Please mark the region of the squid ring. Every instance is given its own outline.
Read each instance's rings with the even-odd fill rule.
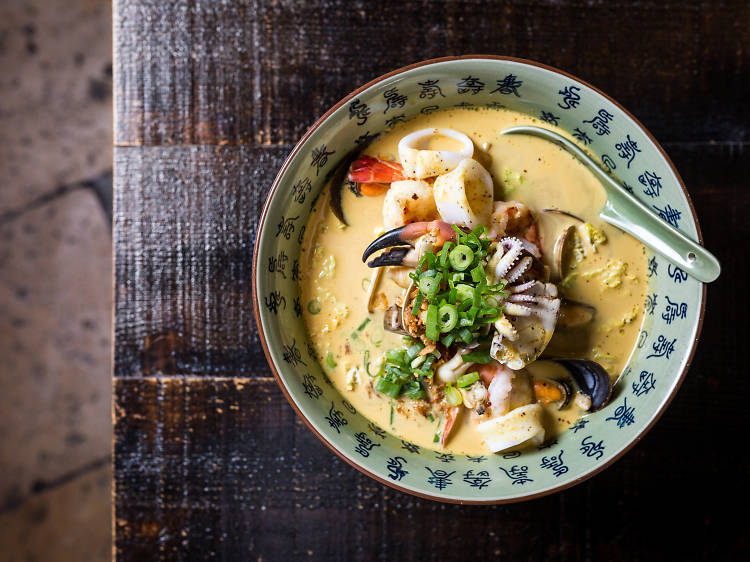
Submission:
[[[403,137],[398,144],[398,153],[406,177],[421,179],[436,176],[451,171],[464,159],[472,157],[474,148],[472,141],[467,135],[453,129],[445,128],[430,128],[417,131]],[[460,151],[422,149],[430,138],[439,136],[446,137],[458,142],[461,146]]]

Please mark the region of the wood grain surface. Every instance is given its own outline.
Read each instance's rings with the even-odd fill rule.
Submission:
[[[750,121],[750,6],[745,2],[414,2],[280,1],[116,0],[114,6],[115,149],[114,202],[115,297],[114,414],[115,432],[115,550],[118,560],[462,560],[476,557],[562,560],[741,559],[750,555],[744,522],[732,512],[747,489],[745,358],[748,338],[747,253],[750,234],[750,190],[747,128]],[[273,380],[259,344],[251,303],[252,246],[260,210],[274,176],[299,136],[333,103],[362,83],[406,64],[433,57],[470,52],[525,57],[561,68],[608,92],[641,120],[664,146],[686,182],[701,222],[705,243],[723,262],[723,277],[710,286],[702,340],[686,380],[667,412],[640,444],[603,473],[564,492],[527,503],[487,507],[444,505],[396,492],[350,468],[314,438],[295,415]]]

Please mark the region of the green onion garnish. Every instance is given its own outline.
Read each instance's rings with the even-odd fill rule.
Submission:
[[[406,356],[411,360],[418,356],[419,354],[425,346],[422,342],[418,342],[413,345],[406,350]]]
[[[414,304],[412,308],[412,316],[416,316],[418,313],[421,307],[424,297],[423,293],[421,291],[417,293]]]
[[[473,371],[473,372],[462,375],[458,377],[456,383],[459,388],[465,388],[470,386],[474,383],[479,380],[479,374],[477,371]]]
[[[440,287],[440,283],[442,279],[441,276],[437,275],[430,271],[426,272],[428,273],[423,274],[419,281],[419,291],[429,299],[433,298],[438,292]]]
[[[366,373],[371,377],[373,376],[370,372],[369,370],[370,366],[370,354],[368,349],[366,349],[363,353],[363,365]]]
[[[448,261],[448,257],[451,249],[455,244],[451,241],[447,241],[444,245],[442,249],[440,254],[440,258],[439,262],[441,267],[443,268],[447,267]]]
[[[474,289],[470,285],[464,284],[458,284],[455,286],[456,292],[456,300],[463,303],[468,302],[473,302],[474,294]]]
[[[463,244],[460,244],[450,252],[449,257],[450,262],[454,269],[458,271],[464,271],[470,267],[474,259],[474,252],[467,246]]]
[[[450,383],[447,383],[445,389],[445,396],[447,404],[452,407],[461,405],[463,401],[463,398],[460,391],[456,388]]]
[[[486,282],[486,275],[483,267],[481,263],[471,270],[471,275],[474,282],[479,283]]]
[[[337,364],[334,359],[333,355],[329,350],[326,355],[326,363],[328,367],[333,369],[333,368],[337,367]]]
[[[458,336],[463,342],[467,344],[471,342],[473,338],[473,336],[471,332],[468,328],[464,327],[462,327],[458,332]]]
[[[428,340],[437,341],[440,333],[438,322],[439,311],[437,305],[430,304],[427,310],[426,323],[426,336]]]
[[[371,320],[371,319],[372,318],[368,317],[358,326],[357,331],[360,332],[364,329]]]
[[[489,348],[478,350],[468,353],[462,355],[463,362],[470,362],[484,364],[491,362],[493,359],[490,353]]]
[[[416,380],[413,380],[405,385],[406,387],[404,394],[408,397],[412,399],[422,399],[426,398],[426,394],[420,383]]]
[[[441,339],[441,343],[446,347],[450,347],[454,341],[455,339],[455,334],[451,333],[449,333]]]
[[[398,397],[401,390],[402,385],[389,381],[382,377],[377,377],[374,387],[376,391],[380,392],[390,397],[394,398]]]
[[[458,321],[458,311],[455,305],[445,304],[440,307],[438,312],[439,330],[442,333],[448,333],[455,327]]]

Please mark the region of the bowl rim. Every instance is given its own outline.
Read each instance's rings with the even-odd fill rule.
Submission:
[[[504,499],[482,500],[467,500],[435,496],[398,485],[364,468],[335,447],[323,434],[317,431],[298,407],[281,378],[271,355],[262,325],[257,284],[258,260],[261,232],[265,224],[270,204],[288,167],[305,142],[335,111],[367,89],[389,78],[417,68],[443,62],[467,60],[487,60],[508,61],[544,69],[572,79],[586,86],[606,99],[632,119],[654,144],[674,174],[685,197],[696,229],[699,243],[703,244],[702,233],[693,202],[679,173],[663,148],[647,128],[631,113],[611,97],[596,87],[574,75],[555,67],[527,59],[500,55],[469,54],[428,59],[404,66],[375,78],[345,96],[326,111],[303,135],[286,158],[275,178],[266,198],[258,223],[253,251],[252,277],[253,305],[256,326],[266,359],[279,387],[297,415],[317,438],[342,460],[365,475],[396,490],[425,499],[445,503],[468,505],[492,505],[516,503],[542,497],[565,490],[594,476],[617,461],[641,440],[661,417],[679,390],[692,363],[702,331],[706,304],[706,283],[702,283],[700,311],[694,339],[685,364],[671,392],[645,428],[617,454],[593,470],[567,483],[523,496]]]

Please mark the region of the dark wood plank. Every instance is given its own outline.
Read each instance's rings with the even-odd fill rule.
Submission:
[[[124,376],[142,372],[154,374],[238,374],[268,373],[253,318],[251,276],[253,248],[257,223],[268,189],[289,148],[285,147],[181,147],[116,147],[115,152],[115,195],[114,228],[115,267],[115,376]]]
[[[451,54],[484,53],[528,58],[564,69],[604,90],[633,112],[661,140],[702,141],[719,138],[747,141],[750,58],[746,49],[750,41],[750,5],[746,2],[679,1],[590,3],[571,0],[552,4],[520,1],[497,3],[475,1],[428,3],[417,0],[376,3],[342,0],[318,2],[243,1],[220,3],[209,0],[140,0],[117,3],[114,15],[115,49],[115,142],[119,144],[228,143],[239,144],[294,143],[313,121],[348,92],[381,74],[417,61]]]
[[[115,455],[116,548],[119,560],[174,559],[273,560],[307,558],[314,560],[458,560],[473,556],[500,555],[508,559],[618,560],[696,558],[710,559],[741,544],[741,521],[723,507],[723,495],[730,490],[721,477],[733,471],[732,456],[718,457],[708,471],[698,458],[708,452],[696,444],[712,441],[716,448],[729,447],[735,440],[728,434],[715,439],[715,429],[695,414],[693,399],[704,396],[703,381],[689,380],[666,416],[646,438],[623,459],[592,480],[561,493],[526,504],[483,507],[445,505],[418,499],[385,487],[344,464],[312,436],[295,415],[271,379],[149,378],[116,380]],[[670,537],[659,531],[667,519],[691,540]],[[726,381],[717,388],[723,398],[732,390]]]

